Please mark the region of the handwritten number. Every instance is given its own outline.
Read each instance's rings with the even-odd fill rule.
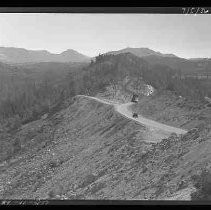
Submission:
[[[198,14],[199,8],[197,8],[197,10],[195,14],[195,15]]]
[[[209,13],[209,9],[201,8],[200,7],[196,8],[195,7],[189,8],[190,7],[186,8],[182,8],[183,14],[195,14],[195,15],[199,13],[204,14],[205,14]]]
[[[210,10],[206,10],[206,12],[204,8],[205,14],[206,13],[210,12],[208,11]]]
[[[184,15],[185,9],[186,8],[182,8],[183,12]]]
[[[189,13],[193,14],[193,12],[195,9],[196,8],[191,8],[191,12]]]

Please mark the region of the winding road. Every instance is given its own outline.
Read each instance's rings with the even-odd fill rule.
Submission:
[[[141,124],[153,129],[157,129],[165,131],[170,133],[183,134],[187,133],[187,131],[183,129],[167,125],[153,120],[151,120],[140,115],[139,114],[138,118],[133,118],[132,115],[132,111],[128,108],[133,104],[134,104],[133,102],[121,104],[117,102],[110,101],[105,99],[101,99],[94,97],[83,95],[78,95],[79,97],[83,97],[92,99],[98,101],[102,103],[107,104],[114,106],[115,110],[122,115],[127,118],[135,121]]]

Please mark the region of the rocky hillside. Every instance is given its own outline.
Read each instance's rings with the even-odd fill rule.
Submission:
[[[9,151],[3,151],[11,156],[1,157],[0,174],[0,199],[32,199],[36,198],[47,199],[160,199],[167,199],[184,189],[189,192],[188,199],[190,199],[190,193],[194,191],[192,177],[193,175],[201,172],[202,168],[210,166],[210,123],[206,127],[191,130],[185,135],[180,137],[173,135],[166,139],[159,141],[149,142],[149,136],[153,135],[150,130],[134,122],[124,118],[113,110],[113,106],[102,104],[96,101],[80,97],[76,97],[68,102],[67,101],[59,112],[49,114],[47,118],[38,120],[25,125],[9,136],[7,136],[8,144],[10,144],[16,136],[16,143],[12,144]],[[156,140],[156,134],[152,137]]]
[[[141,96],[142,95],[146,95],[148,90],[146,82],[141,78],[127,76],[122,80],[121,80],[116,83],[111,83],[111,84],[106,86],[106,89],[102,92],[98,93],[96,96],[100,98],[106,98],[113,101],[118,101],[122,103],[130,102],[131,100],[132,95],[135,93]]]

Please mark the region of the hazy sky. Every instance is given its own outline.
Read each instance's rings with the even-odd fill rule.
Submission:
[[[28,49],[41,50],[39,49],[47,50],[53,53],[59,53],[67,49],[73,49],[88,56],[92,56],[109,51],[121,49],[127,47],[147,47],[153,50],[165,53],[173,53],[179,56],[188,58],[193,57],[211,57],[211,15],[191,15],[143,14],[63,14],[59,13],[55,14],[40,13],[0,13],[0,46],[11,47],[20,47]]]

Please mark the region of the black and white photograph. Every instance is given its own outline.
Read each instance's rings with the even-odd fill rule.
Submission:
[[[146,11],[126,12],[117,11],[109,12],[98,12],[66,11],[62,12],[52,11],[41,12],[35,10],[27,12],[0,10],[0,205],[24,201],[32,201],[47,204],[54,201],[63,202],[91,201],[97,202],[116,201],[120,202],[151,201],[177,202],[184,201],[211,201],[211,7],[180,7],[174,13],[168,12],[168,8],[154,13]]]

